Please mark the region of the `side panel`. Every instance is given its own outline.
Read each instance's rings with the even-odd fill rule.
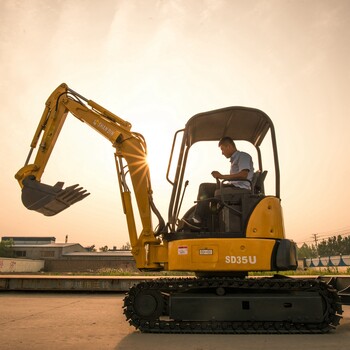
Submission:
[[[192,239],[178,240],[169,242],[168,258],[169,264],[169,270],[186,271],[246,271],[271,270],[271,259],[275,244],[275,240],[261,239],[229,238],[221,238],[219,239],[211,238],[209,239]]]
[[[285,238],[284,229],[284,225],[283,218],[282,209],[279,198],[269,196],[261,200],[254,209],[249,219],[246,231],[246,238],[260,238],[281,239]]]

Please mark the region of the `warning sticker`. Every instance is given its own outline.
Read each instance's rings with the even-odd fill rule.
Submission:
[[[178,249],[178,255],[187,255],[188,253],[188,247],[186,246],[179,246]]]

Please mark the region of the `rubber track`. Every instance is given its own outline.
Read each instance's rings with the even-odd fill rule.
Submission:
[[[124,299],[124,314],[131,325],[142,332],[153,333],[213,333],[248,334],[295,334],[326,333],[333,329],[335,329],[341,319],[342,309],[339,297],[336,290],[331,286],[322,281],[311,279],[288,278],[284,277],[280,278],[272,277],[274,278],[249,278],[245,279],[231,278],[210,278],[206,279],[186,278],[151,280],[153,281],[139,283],[131,288]],[[217,321],[181,321],[165,320],[161,317],[154,320],[144,319],[136,313],[133,303],[136,296],[146,290],[160,291],[165,294],[188,291],[194,288],[198,289],[217,288],[219,287],[241,289],[255,289],[270,291],[312,291],[322,296],[325,306],[325,312],[323,322],[314,324],[283,322],[261,322],[249,321],[239,322]],[[167,300],[164,299],[165,309],[163,314],[167,315]]]

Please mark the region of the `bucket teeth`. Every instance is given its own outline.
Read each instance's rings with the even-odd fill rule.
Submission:
[[[32,175],[23,180],[22,197],[22,201],[26,208],[30,210],[34,210],[46,216],[52,216],[57,214],[72,205],[88,196],[91,193],[89,193],[77,184],[63,189],[64,182],[58,182],[53,186],[40,183]]]
[[[72,186],[71,186],[59,192],[56,199],[71,205],[84,198],[90,194],[88,192],[81,187],[77,187],[80,186],[77,184]]]

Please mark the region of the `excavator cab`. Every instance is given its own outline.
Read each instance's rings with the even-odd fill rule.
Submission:
[[[270,118],[263,112],[257,109],[242,107],[229,107],[195,115],[187,122],[186,127],[175,134],[170,161],[173,157],[177,136],[183,134],[174,180],[169,179],[170,160],[167,175],[167,179],[173,185],[173,189],[169,207],[168,224],[171,231],[163,236],[168,243],[169,255],[169,269],[193,271],[197,274],[212,275],[228,274],[233,275],[246,275],[248,271],[295,270],[297,266],[296,246],[293,241],[286,239],[285,235],[280,195],[280,182],[278,156],[274,128]],[[218,182],[214,197],[203,199],[209,202],[206,219],[201,228],[190,229],[186,223],[193,215],[196,205],[186,211],[182,217],[179,216],[186,186],[186,167],[191,147],[198,142],[213,141],[218,141],[225,136],[229,136],[236,141],[247,141],[255,147],[257,155],[256,171],[251,182],[251,190],[232,187],[224,181]],[[275,180],[275,193],[266,196],[263,183],[268,171],[263,168],[261,146],[267,134],[271,139],[274,167],[271,171]],[[184,246],[186,254],[181,254]]]
[[[174,181],[169,179],[169,171],[171,164],[171,160],[168,167],[167,180],[173,185],[173,189],[169,207],[169,221],[171,232],[175,232],[177,225],[180,231],[185,229],[176,214],[180,213],[184,188],[186,187],[185,176],[187,161],[190,149],[195,143],[210,141],[218,141],[225,136],[229,136],[236,141],[248,141],[256,150],[257,164],[254,164],[256,170],[250,185],[252,190],[234,188],[226,181],[218,181],[215,196],[209,199],[211,209],[208,213],[205,227],[208,232],[223,233],[235,233],[244,236],[249,217],[253,209],[259,201],[265,197],[264,181],[268,172],[263,167],[261,145],[266,135],[270,134],[271,138],[274,166],[275,192],[273,196],[279,199],[280,195],[280,182],[278,156],[275,133],[272,121],[264,112],[256,109],[244,107],[229,107],[194,115],[187,123],[184,129],[175,134],[172,149],[173,154],[178,136],[182,131],[183,135]],[[190,218],[194,211],[194,207],[184,214],[185,219]],[[174,155],[171,154],[170,161]]]

